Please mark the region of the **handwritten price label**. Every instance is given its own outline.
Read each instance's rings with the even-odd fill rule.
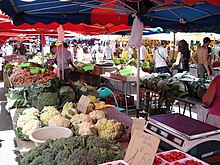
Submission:
[[[135,129],[127,150],[124,160],[130,165],[152,165],[154,161],[155,156],[157,151],[160,140],[160,139],[154,136],[139,130],[137,130]]]
[[[89,104],[91,101],[92,100],[88,97],[84,95],[83,94],[80,98],[80,100],[79,100],[77,108],[80,112],[85,113],[86,113],[87,108]]]
[[[131,130],[131,136],[133,136],[134,129],[135,131],[136,129],[142,131],[144,130],[144,127],[146,123],[146,120],[145,119],[133,118],[133,122]]]

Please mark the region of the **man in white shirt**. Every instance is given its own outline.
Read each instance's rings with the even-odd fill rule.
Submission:
[[[12,44],[6,43],[6,48],[5,46],[6,53],[6,57],[8,55],[12,55],[13,53],[13,47],[10,45]]]
[[[106,60],[112,60],[113,51],[111,47],[110,49],[110,44],[108,43],[107,42],[106,46],[103,51],[103,54]]]
[[[164,73],[168,72],[167,63],[168,61],[169,63],[169,60],[167,50],[165,47],[166,47],[166,41],[161,41],[161,45],[157,47],[155,51],[154,50],[153,59],[155,63],[155,72],[158,73]]]
[[[64,81],[68,81],[70,69],[70,64],[74,69],[75,67],[72,62],[71,58],[71,54],[69,50],[66,48],[68,48],[68,44],[67,43],[63,43],[63,49],[62,51],[62,46],[59,46],[58,49],[55,54],[55,63],[57,63],[57,65],[60,71],[60,79],[62,79],[62,53],[63,55],[63,61],[64,77]]]
[[[148,55],[148,52],[145,46],[142,44],[140,48],[140,61],[142,61],[146,60],[146,56]]]

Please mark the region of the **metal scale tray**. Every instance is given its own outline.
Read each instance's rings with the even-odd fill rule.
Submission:
[[[151,116],[147,119],[149,120],[145,126],[144,131],[154,135],[161,139],[161,144],[165,146],[169,145],[171,149],[177,148],[194,156],[199,158],[208,156],[215,153],[212,151],[220,152],[220,129],[218,128],[202,122],[188,117],[177,113],[172,114],[164,114]]]

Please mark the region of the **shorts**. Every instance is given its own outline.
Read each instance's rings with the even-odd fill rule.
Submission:
[[[206,70],[204,66],[204,65],[199,63],[197,68],[198,78],[204,78],[205,76]]]
[[[205,77],[205,73],[207,73],[205,68],[204,65],[199,63],[197,68],[198,78],[204,78]],[[212,75],[212,71],[210,66],[208,66],[210,74]]]

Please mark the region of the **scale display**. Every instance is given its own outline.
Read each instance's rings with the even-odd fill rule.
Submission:
[[[144,131],[154,135],[161,139],[161,144],[167,147],[171,147],[168,149],[172,149],[176,148],[188,153],[198,158],[203,158],[220,152],[220,129],[218,128],[202,122],[188,117],[177,113],[173,114],[166,114],[151,116],[150,115],[149,120],[145,126]]]

